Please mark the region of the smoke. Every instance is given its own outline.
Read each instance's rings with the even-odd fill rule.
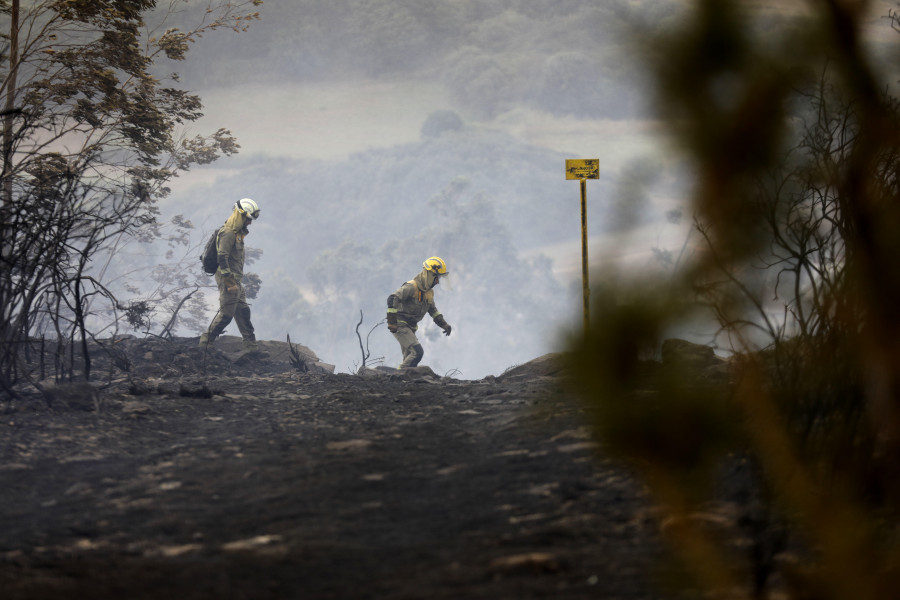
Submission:
[[[620,218],[618,189],[641,196],[620,171],[652,146],[653,132],[641,118],[645,112],[637,74],[631,70],[618,33],[632,26],[631,2],[535,1],[512,7],[473,0],[407,2],[346,0],[339,2],[265,3],[261,20],[241,35],[210,34],[177,67],[184,83],[199,91],[207,113],[199,126],[230,128],[242,146],[240,155],[188,174],[161,207],[163,215],[185,214],[197,223],[222,221],[236,197],[254,197],[263,209],[246,242],[263,254],[248,270],[259,273],[263,285],[251,310],[259,338],[301,341],[343,372],[362,362],[355,328],[362,310],[372,357],[396,366],[400,349],[383,325],[386,297],[420,270],[423,259],[434,254],[445,258],[454,274],[454,290],[437,289],[437,304],[454,331],[447,339],[425,317],[419,335],[426,352],[423,364],[467,378],[479,378],[560,348],[560,333],[580,322],[580,270],[570,267],[579,257],[580,217],[577,185],[564,179],[564,159],[601,157],[602,179],[590,182],[590,232],[603,239],[626,227],[655,232],[657,246],[671,200],[643,196],[627,219]],[[637,2],[642,20],[656,24],[672,18],[674,2]],[[647,164],[665,179],[679,167],[655,159]],[[635,249],[599,243],[606,259]]]

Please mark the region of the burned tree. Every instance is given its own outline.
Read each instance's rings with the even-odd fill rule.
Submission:
[[[259,14],[242,12],[262,1],[211,1],[194,29],[157,31],[171,18],[186,18],[175,13],[175,2],[158,11],[156,0],[95,0],[88,2],[49,0],[20,4],[19,0],[4,0],[0,2],[0,27],[7,48],[0,57],[0,91],[5,99],[2,121],[2,170],[0,180],[0,388],[8,395],[24,370],[19,362],[20,350],[31,338],[45,334],[55,339],[60,349],[76,338],[84,346],[90,336],[88,321],[98,297],[114,308],[115,302],[91,270],[91,259],[118,239],[155,220],[158,200],[168,194],[167,182],[179,171],[237,152],[238,146],[225,128],[207,137],[184,138],[180,127],[202,116],[199,97],[163,83],[152,69],[162,59],[183,60],[189,47],[203,32],[223,27],[242,30]],[[89,364],[84,365],[84,375],[89,377]]]
[[[364,344],[359,329],[363,322],[363,311],[360,309],[360,319],[356,326],[355,330],[358,340],[361,353],[361,363],[359,367],[353,370],[357,372],[361,372],[366,369],[367,364],[371,356],[371,352],[369,346],[369,338],[376,328],[386,321],[383,320],[377,323],[371,328],[366,336],[365,345]],[[373,362],[383,362],[384,357],[379,357],[371,360]]]

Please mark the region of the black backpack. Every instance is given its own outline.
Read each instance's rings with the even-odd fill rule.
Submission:
[[[216,273],[218,266],[217,238],[222,228],[219,228],[213,232],[207,243],[203,252],[200,257],[203,270],[207,274],[212,275]]]

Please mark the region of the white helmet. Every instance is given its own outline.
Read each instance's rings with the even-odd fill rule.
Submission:
[[[260,211],[259,207],[255,201],[249,198],[244,198],[237,201],[234,207],[245,215],[255,220],[259,217]]]

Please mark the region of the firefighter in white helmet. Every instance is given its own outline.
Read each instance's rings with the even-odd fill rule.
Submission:
[[[428,313],[436,325],[442,329],[445,335],[449,336],[452,329],[437,308],[434,301],[434,288],[438,285],[441,278],[450,275],[445,261],[439,257],[434,256],[424,260],[422,272],[413,279],[405,283],[387,298],[387,317],[388,329],[400,344],[403,357],[399,368],[403,369],[417,366],[423,357],[424,351],[415,334],[418,322]]]
[[[200,336],[199,345],[204,348],[218,337],[233,319],[236,323],[243,340],[244,349],[249,352],[258,352],[259,350],[250,316],[250,311],[241,282],[244,264],[244,238],[249,232],[249,225],[259,217],[260,209],[256,202],[248,197],[236,201],[230,216],[217,237],[217,253],[218,267],[215,274],[215,278],[219,291],[219,310],[206,331]]]

